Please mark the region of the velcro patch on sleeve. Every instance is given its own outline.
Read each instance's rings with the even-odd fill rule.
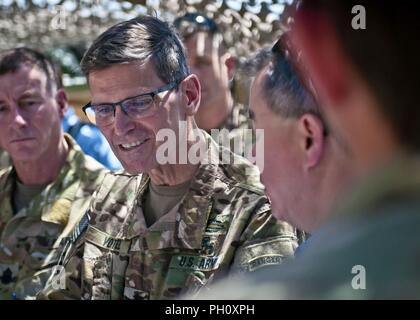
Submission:
[[[277,265],[281,264],[283,260],[283,256],[278,254],[267,254],[269,255],[260,256],[250,260],[246,263],[243,266],[244,271],[247,271],[252,272],[262,267],[273,265]]]

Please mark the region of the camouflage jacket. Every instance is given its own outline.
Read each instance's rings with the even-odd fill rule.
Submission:
[[[7,154],[4,150],[0,149],[0,170],[5,168],[10,165],[10,160]]]
[[[68,238],[72,244],[64,255],[64,263],[66,274],[66,290],[57,290],[50,285],[40,294],[39,298],[61,299],[66,298],[99,299],[170,299],[185,293],[193,294],[209,283],[228,274],[243,271],[253,271],[261,267],[281,263],[285,257],[292,256],[297,245],[296,230],[287,223],[279,222],[271,215],[270,204],[259,181],[259,170],[243,158],[224,150],[232,156],[236,164],[227,165],[211,162],[200,165],[186,194],[178,205],[148,228],[144,222],[143,203],[150,178],[146,175],[132,176],[122,173],[109,173],[94,195],[89,210],[90,222],[82,236],[78,237],[85,225],[75,229],[75,236]],[[214,160],[220,156],[219,146],[206,134],[211,145],[210,152]]]
[[[12,195],[17,177],[13,167],[0,171],[0,299],[7,299],[13,298],[20,299],[27,299],[34,298],[37,292],[44,286],[49,271],[48,265],[55,265],[56,261],[48,261],[48,256],[55,250],[59,250],[56,242],[60,235],[71,230],[83,214],[82,210],[86,210],[91,196],[104,173],[103,167],[93,159],[84,155],[79,147],[69,135],[64,136],[70,147],[66,161],[57,179],[49,185],[24,208],[14,215],[12,208]],[[34,276],[41,268],[43,271]]]
[[[334,215],[307,240],[301,253],[292,261],[272,270],[265,270],[243,279],[222,283],[213,287],[211,292],[203,294],[199,299],[416,299],[420,299],[420,270],[419,266],[420,240],[420,164],[419,158],[402,156],[394,159],[355,187],[353,191],[340,205]]]

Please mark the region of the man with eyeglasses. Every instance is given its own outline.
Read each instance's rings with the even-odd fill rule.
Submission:
[[[94,195],[87,215],[91,223],[77,227],[74,236],[69,238],[62,263],[67,274],[65,291],[54,289],[54,277],[38,298],[127,299],[172,299],[183,293],[195,294],[213,281],[232,273],[252,271],[266,266],[278,264],[291,255],[297,245],[295,229],[287,223],[277,221],[271,214],[270,204],[260,183],[258,169],[246,160],[217,145],[205,131],[198,129],[194,116],[200,103],[200,83],[196,75],[190,74],[182,44],[172,29],[161,20],[148,16],[141,16],[111,27],[96,39],[84,56],[81,66],[88,79],[92,100],[84,109],[89,119],[99,127],[127,172],[109,174]],[[177,139],[168,141],[174,147],[171,152],[179,154],[175,163],[164,163],[159,156],[159,150],[166,142],[158,138],[163,131]],[[196,163],[190,157],[196,145],[207,146]],[[227,163],[219,160],[222,154],[229,154],[234,161]],[[183,123],[186,132],[179,131]],[[186,155],[187,162],[180,161]],[[187,150],[181,150],[184,143]]]
[[[210,133],[212,129],[227,130],[226,138],[230,141],[232,151],[237,152],[241,155],[247,155],[248,150],[244,147],[246,143],[250,149],[252,138],[252,122],[249,113],[248,108],[237,100],[232,93],[232,85],[236,69],[236,58],[229,52],[224,40],[222,31],[212,19],[200,13],[188,13],[174,20],[174,24],[186,47],[188,62],[192,72],[198,76],[201,84],[201,100],[200,107],[197,111],[195,118],[198,126]],[[219,143],[226,145],[224,136],[221,132],[218,136]],[[242,144],[242,149],[238,147],[238,143]]]
[[[93,159],[84,155],[79,147],[69,135],[62,133],[61,120],[67,107],[67,99],[56,66],[41,53],[27,48],[17,48],[0,52],[0,145],[10,156],[12,165],[0,171],[0,299],[33,299],[39,290],[43,287],[59,257],[61,238],[65,237],[76,225],[86,209],[91,195],[99,183],[105,171],[101,165]]]

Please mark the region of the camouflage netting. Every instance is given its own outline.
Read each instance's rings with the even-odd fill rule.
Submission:
[[[215,20],[224,31],[225,40],[232,47],[232,51],[239,56],[246,55],[262,44],[269,43],[284,29],[285,22],[293,7],[292,0],[275,0],[266,2],[254,0],[246,1],[221,0],[217,1],[199,0],[174,0],[156,1],[138,0],[124,1],[108,0],[102,1],[96,0],[35,0],[31,1],[19,0],[0,0],[0,49],[10,48],[20,45],[27,45],[41,49],[50,47],[73,46],[84,46],[111,25],[119,21],[133,17],[141,13],[157,14],[162,17],[171,21],[177,16],[185,13],[198,11],[206,14]]]
[[[224,39],[235,55],[239,56],[246,56],[262,45],[271,43],[285,30],[288,18],[293,8],[293,1],[289,0],[257,1],[232,1],[184,0],[182,1],[171,0],[160,2],[160,10],[171,15],[181,15],[187,12],[200,12],[205,14],[216,21],[217,25],[224,31]]]
[[[250,0],[218,0],[214,1],[204,0],[132,0],[128,1],[106,0],[0,0],[0,50],[24,45],[39,49],[57,58],[61,63],[64,73],[73,78],[81,75],[79,61],[90,42],[110,26],[119,21],[128,19],[146,13],[158,16],[168,21],[173,21],[175,17],[182,15],[187,12],[201,12],[214,19],[223,31],[225,40],[232,53],[239,58],[247,56],[260,46],[271,43],[279,36],[286,26],[296,1],[290,0],[274,0],[270,1]]]

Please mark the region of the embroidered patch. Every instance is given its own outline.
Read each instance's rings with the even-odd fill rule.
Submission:
[[[209,271],[217,269],[219,264],[218,261],[219,256],[211,257],[198,256],[186,255],[179,255],[172,257],[170,264],[170,268],[190,270],[203,271]]]
[[[270,265],[274,265],[281,264],[283,259],[282,255],[272,254],[270,255],[266,255],[257,257],[248,261],[248,262],[243,265],[243,269],[245,269],[245,271],[254,271],[262,267]]]

